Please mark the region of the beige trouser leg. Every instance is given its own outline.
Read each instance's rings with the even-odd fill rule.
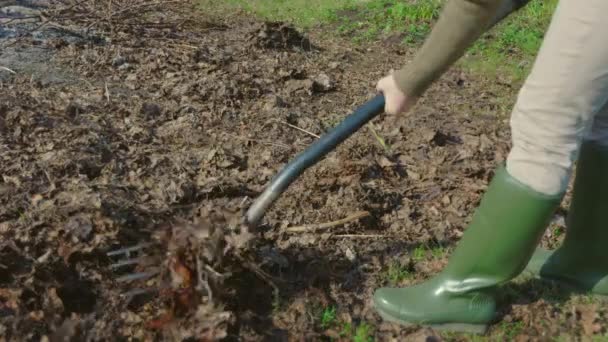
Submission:
[[[598,115],[596,124],[592,125],[596,115],[608,100],[608,23],[606,17],[608,10],[608,0],[560,0],[532,70],[520,92],[511,117],[511,124],[513,147],[507,159],[507,170],[515,178],[537,191],[550,195],[565,191],[583,138],[608,139],[608,108],[605,115]]]

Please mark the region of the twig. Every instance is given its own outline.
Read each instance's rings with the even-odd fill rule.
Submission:
[[[112,0],[110,0],[108,3],[108,8],[107,13],[108,17],[107,20],[110,26],[110,30],[113,35],[114,31],[114,26],[111,21],[112,5]]]
[[[246,138],[244,140],[258,143],[270,146],[279,147],[286,149],[290,149],[290,146],[284,144],[272,142],[270,142],[258,139]]]
[[[25,36],[30,35],[34,32],[42,28],[50,23],[49,21],[44,21],[39,25],[27,31],[27,35],[20,36],[15,39],[14,41],[6,43],[1,47],[6,48],[11,47],[21,41]]]
[[[6,67],[0,66],[0,69],[3,70],[7,71],[13,74],[16,74],[16,72]]]
[[[290,127],[305,133],[318,139],[320,136],[311,132],[296,126],[280,120],[276,120],[279,122]]]
[[[330,228],[348,223],[370,215],[370,213],[366,211],[359,211],[348,216],[342,219],[330,222],[318,224],[314,224],[299,226],[291,227],[286,229],[286,232],[293,233],[310,232],[318,230]]]
[[[79,0],[81,1],[77,1],[69,6],[65,8],[59,9],[57,13],[57,15],[61,14],[65,12],[71,11],[71,10],[87,1],[88,0]]]
[[[5,25],[11,24],[11,23],[19,21],[24,21],[32,19],[38,19],[41,17],[37,15],[36,16],[32,16],[16,17],[12,18],[4,17],[0,17],[0,23],[4,24]],[[3,20],[7,19],[6,20],[6,21]]]
[[[162,45],[169,46],[173,46],[186,48],[195,50],[200,48],[198,47],[193,45],[177,43],[169,42],[165,44]],[[146,47],[142,49],[147,49],[147,47]]]
[[[222,274],[215,270],[211,267],[209,265],[205,265],[205,270],[212,274],[212,275],[218,279],[222,279],[226,278],[226,275]]]
[[[269,285],[278,293],[279,289],[273,280],[276,279],[268,274],[259,267],[238,253],[235,253],[235,255],[239,260],[244,267],[255,273],[258,277],[264,281]]]
[[[103,82],[105,83],[105,94],[107,102],[110,102],[110,95],[108,87],[107,82]]]
[[[338,235],[333,235],[330,237],[335,238],[383,238],[390,237],[390,236],[378,234],[336,234]]]
[[[198,279],[197,290],[200,290],[199,291],[203,288],[205,289],[208,299],[209,303],[213,303],[213,295],[211,287],[208,281],[208,273],[206,273],[203,269],[203,263],[200,258],[198,254],[196,256],[196,263],[197,267]]]
[[[48,27],[49,26],[58,30],[62,31],[62,33],[71,35],[78,38],[85,39],[86,37],[82,34],[78,32],[74,29],[64,26],[55,22],[51,22],[49,21]]]
[[[155,2],[149,3],[151,2],[145,2],[126,7],[116,11],[110,13],[109,17],[113,18],[117,16],[125,13],[130,11],[134,12],[143,11],[143,7],[165,6],[172,3],[179,3],[183,1],[181,0],[177,0],[173,1],[169,1]]]

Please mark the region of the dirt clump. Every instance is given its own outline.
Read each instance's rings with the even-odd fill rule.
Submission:
[[[315,48],[311,43],[309,39],[305,37],[299,32],[291,26],[281,22],[263,22],[253,27],[248,35],[253,45],[259,48],[274,49],[294,49],[306,51],[309,51]]]

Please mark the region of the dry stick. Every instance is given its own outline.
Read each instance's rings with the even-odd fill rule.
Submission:
[[[76,37],[80,38],[84,38],[86,37],[75,29],[70,28],[59,24],[53,21],[49,21],[47,26],[58,29],[64,31],[64,33],[68,33]]]
[[[359,211],[348,216],[342,219],[330,222],[318,224],[314,224],[299,226],[291,227],[286,229],[286,232],[292,233],[311,232],[322,229],[326,229],[345,224],[359,219],[365,217],[370,216],[370,213],[366,211]]]
[[[106,253],[107,256],[113,256],[123,254],[129,257],[131,252],[135,252],[141,250],[145,248],[154,245],[151,243],[143,243],[138,245],[130,247],[123,248],[118,250],[111,251]]]
[[[333,235],[330,237],[335,238],[380,238],[391,237],[387,235],[375,234],[339,234],[337,235]]]
[[[180,46],[189,48],[194,49],[198,49],[199,47],[193,45],[181,43],[177,43],[176,44],[175,39],[173,39],[162,37],[157,37],[159,38],[154,38],[155,41],[165,41],[168,43],[163,43],[163,45],[166,44],[168,44],[176,46]]]
[[[318,139],[320,136],[315,134],[311,132],[296,126],[280,120],[277,120],[277,121],[290,127],[298,130],[314,137]]]
[[[112,0],[110,0],[108,4],[108,10],[107,12],[108,16],[107,20],[110,25],[110,31],[112,35],[114,32],[114,24],[113,26],[111,22],[112,4]]]
[[[152,271],[136,273],[132,273],[124,276],[122,276],[116,279],[117,282],[129,282],[142,279],[147,279],[152,277],[160,273],[160,269],[155,267]]]
[[[9,72],[13,74],[16,74],[16,72],[6,67],[0,66],[0,70],[4,70]]]
[[[110,95],[109,90],[107,84],[107,82],[103,82],[105,83],[105,94],[107,102],[110,102]]]
[[[6,25],[10,24],[14,22],[23,21],[33,19],[38,19],[41,17],[39,16],[25,16],[23,17],[18,17],[12,18],[0,17],[0,23]],[[3,19],[8,19],[5,21],[1,20]]]
[[[255,273],[258,277],[264,281],[274,289],[277,294],[279,289],[273,280],[277,279],[268,274],[259,267],[239,253],[233,254],[239,259],[242,265],[247,268],[251,271]]]
[[[286,149],[288,149],[291,147],[289,146],[284,144],[278,143],[268,142],[263,140],[248,138],[247,138],[243,140],[245,140],[262,144],[270,146],[278,147]]]
[[[69,6],[65,8],[59,9],[57,13],[57,15],[60,14],[64,13],[62,12],[67,12],[89,0],[79,0],[81,1],[77,1]]]

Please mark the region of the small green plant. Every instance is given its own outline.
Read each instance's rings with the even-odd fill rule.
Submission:
[[[342,328],[339,334],[341,338],[344,338],[354,342],[373,342],[373,328],[369,323],[363,322],[356,326],[349,322],[345,322],[342,324]]]
[[[552,233],[553,235],[556,239],[562,236],[563,232],[564,232],[562,228],[560,227],[554,227]]]
[[[599,299],[595,296],[591,294],[579,294],[577,300],[579,303],[587,305],[596,303],[598,300]]]
[[[505,322],[500,324],[500,330],[505,341],[510,341],[514,339],[515,337],[521,333],[524,327],[523,322],[511,322],[509,323]]]
[[[397,261],[394,261],[390,263],[385,275],[385,277],[391,286],[394,286],[411,277],[411,273],[407,269],[407,268],[403,266]]]
[[[374,128],[373,123],[370,123],[366,126],[371,130],[372,134],[374,137],[382,147],[386,153],[390,155],[391,153],[391,145],[387,144],[383,137],[379,134],[377,132]]]
[[[358,326],[357,326],[353,340],[355,342],[371,342],[373,341],[372,334],[372,330],[373,330],[372,326],[364,322]]]
[[[445,256],[446,252],[447,253],[445,248],[443,247],[436,247],[431,250],[431,252],[432,256],[437,259],[439,259]]]
[[[351,323],[347,322],[345,322],[344,324],[343,322],[342,328],[340,332],[340,337],[348,337],[352,336],[353,327]]]
[[[336,323],[337,319],[336,309],[333,305],[324,309],[321,315],[321,328],[326,329],[332,326]]]
[[[414,261],[421,261],[425,259],[426,257],[426,248],[422,246],[418,246],[420,247],[415,248],[413,252],[413,257]]]

